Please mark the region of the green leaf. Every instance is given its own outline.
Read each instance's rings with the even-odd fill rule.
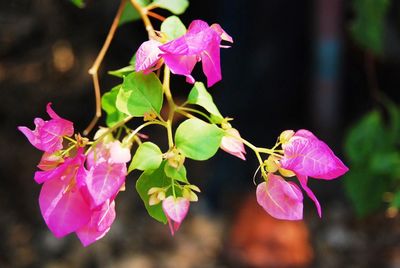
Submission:
[[[164,168],[165,162],[160,165],[158,169],[154,170],[150,170],[143,172],[139,178],[136,183],[136,189],[144,203],[145,206],[150,216],[157,220],[157,221],[161,222],[165,224],[168,221],[162,209],[162,204],[160,203],[156,205],[150,206],[149,203],[149,195],[147,194],[150,188],[155,187],[164,187],[170,184],[171,180],[166,176],[164,172]]]
[[[128,65],[130,66],[127,66],[117,70],[108,71],[108,74],[118,77],[122,78],[135,71],[135,67],[132,65]]]
[[[347,193],[351,200],[358,215],[362,217],[367,215],[379,209],[382,205],[382,197],[385,192],[388,191],[389,181],[387,177],[385,177],[371,173],[369,170],[363,170],[359,169],[355,170],[350,169],[350,171],[345,175],[344,180],[345,188]]]
[[[390,144],[386,138],[387,133],[386,132],[380,115],[378,111],[373,111],[369,113],[358,123],[351,129],[346,139],[345,146],[345,150],[350,160],[354,164],[365,164],[372,155],[378,151],[384,152],[391,148]]]
[[[224,131],[216,126],[217,125],[207,123],[198,119],[188,119],[180,124],[176,131],[175,138],[176,147],[179,148],[186,157],[196,160],[206,160],[212,157],[217,151],[220,145],[222,138],[224,134]]]
[[[207,110],[212,116],[212,118],[214,118],[215,123],[220,123],[223,119],[223,117],[216,106],[211,95],[206,89],[203,83],[201,82],[196,82],[189,94],[187,102],[190,104],[195,104],[200,106]]]
[[[70,0],[74,5],[80,8],[83,8],[85,5],[84,1],[82,0]]]
[[[384,36],[385,18],[390,4],[390,0],[352,0],[355,13],[355,18],[352,24],[351,29],[352,36],[359,45],[367,49],[372,51],[376,54],[382,54],[384,46],[383,44],[384,40]]]
[[[126,23],[141,19],[141,17],[137,10],[133,7],[131,3],[128,1],[122,13],[120,20],[119,25],[122,25]],[[143,7],[147,6],[150,2],[150,0],[137,0],[139,4]]]
[[[134,72],[124,77],[124,80],[121,88],[118,94],[116,103],[118,110],[132,116],[142,116],[146,113],[154,113],[159,114],[163,101],[163,95],[162,84],[156,75],[152,73],[146,75],[142,73],[136,73]]]
[[[393,207],[400,208],[400,191],[398,191],[397,193],[396,191],[393,201],[391,203],[392,208]]]
[[[184,13],[187,8],[189,4],[189,1],[187,0],[156,0],[152,3],[155,3],[158,7],[166,9],[173,13],[177,15]]]
[[[170,178],[186,183],[188,183],[187,176],[186,168],[183,165],[178,169],[171,166],[167,163],[166,165],[165,163],[164,171],[166,175]]]
[[[135,66],[136,64],[136,52],[132,57],[129,62],[130,65]]]
[[[167,18],[166,18],[161,25],[161,32],[165,33],[167,36],[167,40],[172,40],[180,37],[185,34],[187,30],[185,26],[177,16],[171,16]]]
[[[120,121],[127,117],[125,114],[120,112],[116,107],[116,99],[121,86],[122,85],[118,85],[113,88],[108,92],[103,95],[101,100],[102,108],[106,113],[107,114],[106,119],[106,126],[111,127]]]
[[[155,144],[151,142],[145,142],[140,145],[137,150],[130,164],[128,172],[130,172],[135,169],[144,170],[142,171],[148,170],[152,170],[157,169],[160,165],[162,161],[162,153],[159,147]]]

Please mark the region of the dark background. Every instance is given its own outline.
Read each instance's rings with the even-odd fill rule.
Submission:
[[[127,189],[117,199],[117,219],[108,235],[94,245],[84,249],[73,235],[61,240],[54,238],[43,222],[37,203],[40,187],[32,179],[41,153],[32,147],[16,128],[20,125],[32,127],[34,117],[46,118],[45,105],[50,101],[58,114],[74,122],[76,131],[82,131],[94,115],[94,97],[91,79],[87,72],[101,47],[118,5],[117,1],[88,1],[85,9],[78,9],[66,0],[1,0],[0,5],[0,167],[0,267],[400,267],[400,252],[399,219],[386,219],[382,211],[365,219],[357,219],[342,189],[342,180],[309,182],[322,203],[324,216],[320,220],[311,202],[305,201],[305,221],[292,224],[273,220],[257,212],[255,198],[245,201],[256,193],[252,178],[257,165],[255,157],[248,150],[248,160],[244,162],[220,151],[213,160],[199,163],[189,163],[189,175],[203,190],[199,202],[191,206],[190,214],[177,235],[170,238],[167,227],[153,221],[147,214],[134,189],[135,173],[128,178]],[[181,20],[187,25],[197,17],[211,23],[217,22],[235,39],[232,48],[222,50],[223,80],[210,89],[222,113],[235,119],[233,124],[245,138],[260,146],[272,146],[280,132],[286,129],[308,128],[329,144],[337,155],[343,156],[343,139],[350,126],[376,104],[371,94],[366,65],[366,52],[352,41],[348,28],[353,17],[350,1],[313,1],[265,0],[261,1],[193,0]],[[124,67],[147,35],[139,21],[120,27],[99,72],[102,92],[112,88],[119,80],[108,75],[106,71]],[[400,68],[399,32],[391,30],[387,36],[386,55],[375,59],[377,78],[381,88],[392,100],[399,102]],[[172,83],[178,95],[184,97],[190,88],[181,77],[174,77]],[[399,14],[398,2],[393,1],[388,22],[389,26],[398,24]],[[196,69],[195,77],[203,79],[200,68]]]

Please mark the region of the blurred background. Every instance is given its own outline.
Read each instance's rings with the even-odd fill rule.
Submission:
[[[45,105],[50,101],[59,115],[74,122],[77,131],[83,131],[94,114],[95,103],[91,78],[87,73],[103,43],[118,6],[118,1],[89,0],[81,10],[66,0],[2,0],[0,4],[0,228],[0,267],[294,267],[400,267],[400,217],[397,212],[400,205],[400,109],[400,2],[395,0],[263,0],[251,1],[213,0],[193,1],[181,19],[187,25],[194,19],[200,18],[210,23],[218,22],[235,39],[232,48],[222,50],[223,80],[210,89],[223,115],[235,118],[233,124],[245,138],[260,146],[271,147],[282,130],[306,128],[328,143],[350,168],[348,175],[333,181],[310,181],[310,185],[323,205],[323,218],[319,219],[313,204],[305,200],[305,221],[293,222],[273,220],[257,205],[252,177],[258,163],[249,150],[246,163],[220,151],[213,160],[199,163],[189,162],[188,174],[190,179],[202,189],[199,202],[191,206],[189,215],[175,237],[170,236],[168,228],[149,217],[134,188],[138,173],[132,173],[127,180],[127,191],[120,194],[117,201],[117,218],[107,236],[88,248],[83,248],[74,234],[60,240],[53,237],[41,217],[37,200],[41,189],[32,178],[41,155],[16,128],[19,124],[33,128],[33,117],[46,118]],[[103,94],[121,81],[109,75],[107,71],[127,66],[136,49],[147,37],[141,21],[121,25],[98,73]],[[183,98],[190,88],[181,77],[173,77],[173,88]],[[194,77],[204,78],[199,67]],[[159,11],[166,16],[169,12]]]

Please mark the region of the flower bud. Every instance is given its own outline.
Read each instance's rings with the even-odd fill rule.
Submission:
[[[286,130],[284,131],[280,134],[279,139],[280,143],[284,144],[288,142],[290,139],[295,133],[293,130]]]

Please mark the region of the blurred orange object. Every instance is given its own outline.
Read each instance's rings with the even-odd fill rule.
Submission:
[[[303,221],[290,221],[278,220],[272,217],[259,206],[254,195],[244,201],[233,224],[229,241],[229,247],[228,251],[234,261],[238,261],[246,267],[307,267],[311,264],[313,257],[313,250],[309,241],[309,232],[307,227]]]

